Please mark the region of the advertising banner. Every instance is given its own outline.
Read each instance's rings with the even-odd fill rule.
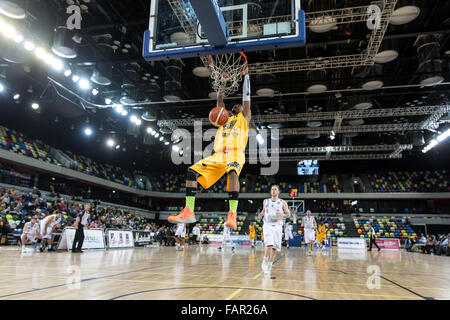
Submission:
[[[247,235],[230,235],[230,240],[234,242],[232,243],[237,243],[243,245],[250,245],[249,236]],[[207,236],[209,243],[222,243],[223,241],[223,235],[217,234],[201,234],[201,241],[203,241],[204,237]]]
[[[381,249],[388,250],[400,250],[400,244],[399,239],[395,238],[389,238],[391,239],[383,238],[376,238],[375,240],[377,244]],[[378,249],[373,245],[372,245],[372,249]]]
[[[129,248],[134,247],[133,232],[133,231],[112,230],[108,230],[107,232],[108,246],[110,248]]]
[[[84,229],[84,236],[85,236],[83,244],[82,249],[104,249],[105,247],[103,232],[101,229],[97,230],[92,230]],[[73,241],[75,236],[76,229],[72,228],[65,228],[61,236],[61,240],[58,246],[58,250],[63,250],[67,249],[68,250],[72,248]]]
[[[134,229],[133,233],[134,241],[134,246],[137,247],[142,247],[148,245],[149,245],[152,243],[151,238],[151,234],[153,234],[149,231],[135,231]]]
[[[340,237],[338,237],[337,240],[337,247],[339,248],[358,249],[366,249],[366,243],[364,238],[341,237]]]

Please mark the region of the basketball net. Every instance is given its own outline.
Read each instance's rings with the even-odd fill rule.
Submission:
[[[218,55],[209,55],[209,65],[211,69],[212,86],[218,95],[222,93],[225,96],[229,96],[238,90],[243,76],[248,66],[246,55],[242,52],[236,53]]]

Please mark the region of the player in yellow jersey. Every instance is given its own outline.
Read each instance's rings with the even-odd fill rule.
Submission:
[[[238,201],[240,188],[239,177],[245,161],[245,149],[247,145],[251,118],[251,105],[250,78],[246,69],[243,87],[243,103],[234,105],[232,109],[232,116],[230,116],[228,122],[217,130],[214,143],[214,154],[200,161],[189,168],[187,173],[186,190],[186,205],[179,215],[169,217],[168,221],[172,223],[195,223],[196,219],[194,213],[195,197],[197,190],[197,182],[201,184],[203,188],[207,189],[214,185],[224,174],[227,174],[227,187],[226,189],[229,194],[229,212],[225,225],[233,229],[237,229],[237,223],[236,225]],[[219,91],[217,101],[217,106],[221,107],[225,107],[223,100],[223,93]]]
[[[256,235],[255,224],[253,223],[251,223],[249,227],[249,238],[252,249],[253,248],[255,247],[255,239]]]
[[[327,229],[325,225],[326,224],[323,224],[319,225],[316,231],[316,237],[318,245],[323,249],[325,248],[325,244],[326,238]]]

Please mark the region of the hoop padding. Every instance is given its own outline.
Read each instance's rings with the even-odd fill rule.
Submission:
[[[211,69],[212,87],[218,93],[222,92],[226,96],[230,96],[239,89],[239,86],[243,76],[248,66],[247,57],[243,52],[235,53],[219,55],[209,55],[209,65]]]

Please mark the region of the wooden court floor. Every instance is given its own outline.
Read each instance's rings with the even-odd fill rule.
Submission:
[[[247,246],[238,247],[234,253],[228,248],[221,253],[215,245],[203,246],[191,246],[184,251],[177,251],[172,247],[106,250],[108,251],[87,251],[81,254],[72,254],[67,252],[22,254],[18,247],[0,247],[0,300],[17,299],[23,300],[32,299],[176,299],[183,300],[198,299],[233,300],[274,299],[281,300],[342,299],[363,300],[450,299],[450,257],[434,256],[398,251],[367,252],[363,251],[333,249],[324,252],[318,251],[307,257],[305,250],[298,248],[284,249],[274,265],[271,276],[267,276],[261,271],[262,247],[252,249]]]

